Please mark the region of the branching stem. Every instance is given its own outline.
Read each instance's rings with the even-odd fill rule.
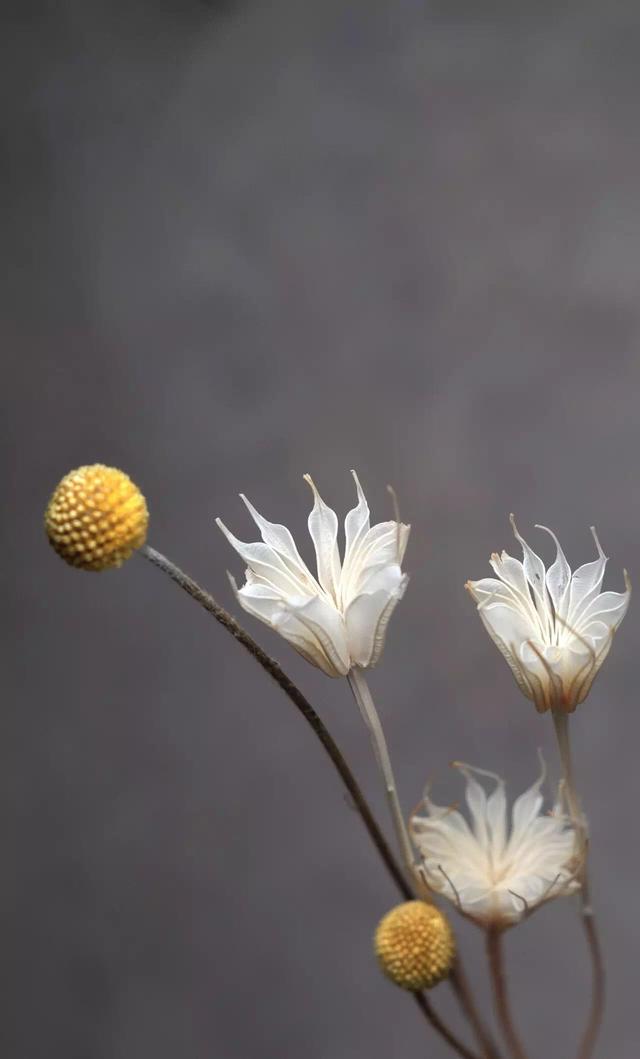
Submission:
[[[275,660],[271,658],[216,600],[178,567],[163,555],[146,544],[140,551],[143,557],[167,575],[210,614],[245,648],[282,689],[299,711],[317,736],[341,778],[361,818],[374,845],[402,896],[407,900],[413,899],[415,895],[377,823],[360,787],[339,748],[322,720],[302,693]],[[499,1059],[482,1024],[466,984],[462,987],[461,969],[458,961],[451,974],[452,982],[458,993],[464,1011],[476,1031],[484,1059]],[[435,1031],[464,1059],[479,1059],[449,1029],[433,1009],[429,1000],[422,994],[414,994],[419,1007]]]

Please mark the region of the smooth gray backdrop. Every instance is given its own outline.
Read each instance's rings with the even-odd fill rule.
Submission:
[[[5,173],[2,300],[4,517],[2,530],[3,700],[0,744],[2,1055],[8,1059],[381,1059],[448,1055],[407,998],[381,978],[371,954],[371,930],[397,897],[321,750],[282,694],[206,615],[139,557],[117,573],[89,575],[67,569],[45,544],[41,515],[50,490],[70,467],[99,460],[127,469],[149,497],[152,541],[234,608],[224,570],[242,567],[212,522],[218,514],[242,537],[253,533],[236,493],[243,490],[268,517],[291,526],[308,557],[306,471],[342,514],[354,501],[349,467],[357,466],[376,518],[388,517],[387,481],[394,484],[413,533],[407,557],[411,585],[392,622],[382,664],[372,677],[408,810],[431,776],[442,799],[460,794],[446,763],[455,757],[503,773],[516,793],[535,778],[539,745],[558,776],[551,724],[522,699],[462,588],[465,579],[485,575],[490,551],[512,544],[507,514],[550,556],[535,521],[555,527],[574,566],[594,555],[588,525],[596,523],[611,560],[608,585],[621,588],[623,565],[640,577],[639,421],[640,369],[640,145],[638,135],[640,15],[635,3],[365,0],[240,0],[230,3],[23,1],[4,8],[1,106]],[[638,619],[633,604],[600,679],[574,720],[577,768],[593,831],[593,878],[609,969],[609,1005],[599,1059],[633,1059],[638,1053]],[[555,902],[507,938],[514,1007],[532,1055],[573,1055],[589,989],[585,949],[571,903]],[[385,822],[375,767],[347,686],[313,670],[263,626],[246,623],[301,684],[344,746]],[[479,934],[461,926],[460,942],[490,1010]],[[454,1015],[446,986],[433,999]]]

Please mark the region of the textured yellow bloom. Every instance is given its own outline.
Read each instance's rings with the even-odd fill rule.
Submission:
[[[71,565],[85,570],[98,571],[120,566],[145,542],[148,525],[148,512],[145,499],[138,488],[124,472],[101,464],[94,464],[71,471],[60,482],[51,497],[45,513],[45,529],[51,545],[64,560]]]
[[[398,905],[387,913],[380,922],[375,933],[374,947],[383,972],[397,985],[407,990],[416,991],[435,986],[447,976],[451,968],[455,953],[455,942],[452,930],[445,915],[434,906],[419,900],[415,900]]]

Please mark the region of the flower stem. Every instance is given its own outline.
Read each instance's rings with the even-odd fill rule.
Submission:
[[[339,774],[374,844],[394,882],[407,901],[413,898],[413,891],[404,876],[370,808],[360,787],[339,748],[319,716],[302,693],[290,679],[277,662],[268,655],[224,608],[207,592],[166,557],[149,546],[140,549],[143,556],[166,574],[181,588],[202,606],[243,646],[277,683],[287,695],[314,731]]]
[[[335,741],[321,719],[306,698],[274,659],[270,657],[220,604],[177,566],[163,555],[148,545],[139,550],[143,557],[167,575],[210,614],[244,647],[281,688],[300,712],[320,741],[341,779],[363,821],[369,835],[394,882],[404,898],[410,900],[414,898],[414,893],[396,860],[369,806],[359,785]],[[479,1059],[459,1041],[433,1009],[429,1000],[421,994],[414,994],[418,1005],[434,1030],[464,1059]],[[469,997],[464,1009],[473,1027],[479,1020],[470,1017],[470,1011],[475,1011],[472,1001]],[[483,1047],[482,1059],[494,1059],[496,1053]],[[459,966],[454,969],[457,975],[461,973]]]
[[[349,683],[371,737],[375,756],[383,778],[392,819],[398,843],[409,878],[415,880],[413,854],[397,791],[389,753],[382,725],[362,670],[353,667],[348,676]],[[459,957],[457,957],[449,976],[450,983],[460,1005],[474,1032],[485,1059],[499,1059],[499,1054],[477,1009]]]
[[[418,1005],[428,1019],[444,1039],[456,1053],[464,1059],[478,1059],[478,1056],[472,1051],[452,1033],[433,1008],[429,999],[425,994],[417,992],[413,994]]]
[[[500,1054],[487,1028],[484,1024],[478,1010],[458,953],[449,975],[449,981],[459,1003],[467,1018],[482,1051],[483,1059],[501,1059]]]
[[[574,773],[568,726],[568,714],[564,711],[553,710],[552,714],[564,776],[569,809],[573,825],[580,831],[584,831],[584,822],[580,808],[575,784]]]
[[[599,935],[591,898],[586,856],[585,856],[580,878],[581,885],[580,896],[581,919],[589,951],[592,970],[592,986],[590,1010],[587,1024],[583,1033],[577,1054],[577,1059],[591,1059],[603,1019],[606,995],[606,977]],[[588,839],[585,819],[581,809],[575,783],[569,733],[568,714],[563,711],[553,711],[553,720],[566,784],[569,809],[573,823],[580,836],[581,841],[588,847]]]
[[[515,1027],[509,1003],[504,966],[502,939],[503,932],[498,926],[488,926],[486,932],[486,945],[497,1016],[512,1059],[527,1059],[526,1053]]]
[[[366,680],[361,669],[353,667],[348,675],[348,681],[370,735],[376,759],[385,785],[385,789],[397,840],[407,872],[413,879],[414,867],[414,857],[398,795],[387,745],[382,726]]]

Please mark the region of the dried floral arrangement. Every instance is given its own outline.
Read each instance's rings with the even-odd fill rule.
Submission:
[[[317,559],[316,576],[306,566],[287,527],[268,521],[242,496],[262,540],[242,543],[219,518],[217,524],[246,566],[243,586],[230,579],[236,600],[246,612],[273,628],[304,658],[332,678],[346,677],[370,737],[389,807],[397,849],[393,852],[342,752],[319,715],[284,671],[216,600],[163,555],[147,545],[148,509],[142,493],[124,472],[97,463],[69,472],[54,490],[45,513],[45,530],[54,549],[69,565],[92,572],[121,566],[136,550],[206,609],[254,658],[296,706],[326,750],[403,900],[385,915],[375,931],[374,948],[383,973],[412,996],[434,1031],[464,1059],[500,1059],[503,1053],[476,1004],[473,989],[465,975],[449,918],[437,902],[443,899],[483,931],[497,1017],[508,1057],[527,1059],[509,1002],[502,943],[505,931],[514,928],[546,902],[570,895],[576,897],[592,963],[592,997],[577,1048],[577,1059],[593,1056],[604,1008],[604,969],[588,879],[589,828],[573,775],[569,724],[571,715],[586,698],[628,607],[631,587],[625,570],[624,592],[602,591],[607,560],[593,529],[597,558],[572,571],[554,533],[542,526],[555,542],[556,558],[548,569],[510,521],[523,558],[494,553],[490,561],[494,576],[466,582],[482,622],[510,668],[521,692],[553,720],[563,775],[552,808],[543,810],[544,762],[536,782],[516,798],[509,813],[504,781],[492,772],[455,762],[465,785],[466,815],[456,807],[438,806],[428,793],[408,820],[400,804],[385,735],[364,674],[381,658],[388,622],[408,583],[402,565],[410,527],[396,518],[371,526],[368,504],[355,471],[356,505],[345,517],[343,558],[338,548],[338,519],[307,474],[314,501],[307,523]],[[447,979],[459,1002],[463,1028],[452,1027],[439,1015],[430,991]]]

